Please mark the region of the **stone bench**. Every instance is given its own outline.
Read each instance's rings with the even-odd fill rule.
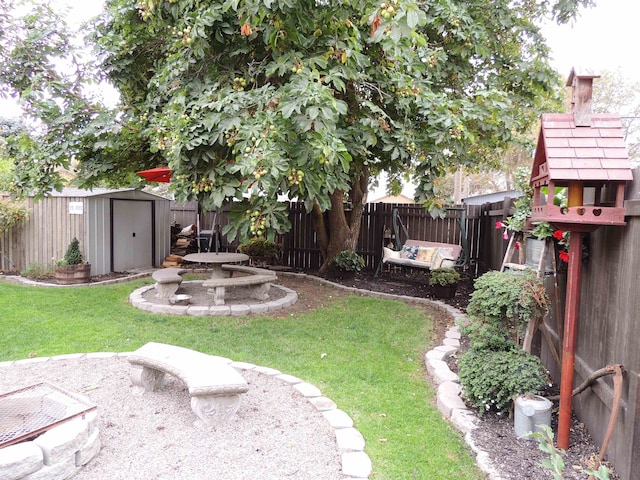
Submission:
[[[152,277],[156,282],[155,286],[157,298],[167,299],[174,295],[182,283],[182,279],[181,275],[187,271],[186,269],[176,268],[165,268],[163,269],[159,269],[153,272]]]
[[[238,265],[228,265],[226,264],[222,266],[223,271],[228,271],[230,276],[219,278],[212,278],[203,282],[203,287],[208,288],[209,293],[213,294],[215,305],[223,305],[225,301],[226,287],[248,287],[248,297],[259,300],[266,300],[269,298],[270,282],[276,281],[277,277],[275,273],[269,270],[246,266]],[[243,276],[233,276],[234,271],[247,274]]]
[[[150,342],[128,355],[128,361],[132,364],[131,377],[137,393],[148,391],[155,391],[162,388],[165,372],[185,382],[191,397],[191,407],[195,415],[207,426],[221,425],[236,413],[240,402],[240,394],[248,392],[248,384],[238,371],[231,367],[228,360],[181,347],[160,343]]]

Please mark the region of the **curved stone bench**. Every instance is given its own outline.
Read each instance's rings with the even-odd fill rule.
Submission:
[[[167,299],[175,294],[183,280],[181,275],[187,271],[186,269],[176,268],[170,268],[158,269],[152,273],[152,277],[156,282],[155,286],[157,298]]]
[[[270,283],[278,280],[275,272],[268,270],[254,267],[239,265],[223,264],[222,269],[230,274],[228,277],[216,278],[212,278],[203,282],[203,286],[209,289],[209,293],[213,294],[215,305],[223,305],[225,300],[226,287],[248,287],[248,297],[259,300],[267,300],[269,296]],[[242,276],[233,276],[234,272],[239,272],[247,275]]]
[[[240,402],[240,394],[248,392],[248,384],[240,374],[225,359],[177,346],[150,342],[128,355],[128,361],[132,364],[131,378],[136,388],[136,393],[159,390],[162,386],[165,372],[180,379],[187,385],[191,400],[191,407],[194,413],[205,425],[214,426],[222,424],[235,414]]]

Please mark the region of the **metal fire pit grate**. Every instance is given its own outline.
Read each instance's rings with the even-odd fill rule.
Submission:
[[[0,395],[0,448],[32,438],[44,432],[61,423],[96,409],[96,405],[91,403],[85,398],[49,383],[44,382]]]

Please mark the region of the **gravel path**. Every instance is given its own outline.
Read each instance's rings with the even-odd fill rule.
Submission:
[[[249,370],[240,371],[250,386],[249,392],[243,395],[237,415],[227,424],[210,430],[194,426],[195,417],[191,410],[188,393],[181,382],[168,376],[164,391],[133,395],[128,360],[119,356],[95,359],[83,356],[79,358],[56,359],[35,363],[18,363],[0,369],[0,392],[6,392],[44,381],[50,382],[72,391],[85,394],[98,406],[100,435],[102,444],[101,453],[73,478],[77,480],[108,479],[112,480],[189,479],[203,478],[234,480],[338,480],[347,478],[341,474],[341,458],[333,430],[320,412],[288,384],[267,375]]]

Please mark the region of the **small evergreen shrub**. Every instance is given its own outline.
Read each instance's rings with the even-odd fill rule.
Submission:
[[[531,270],[527,270],[520,272],[505,272],[491,271],[484,274],[475,281],[475,288],[466,312],[471,321],[479,321],[483,323],[501,324],[508,329],[515,329],[518,334],[523,333],[530,319],[544,317],[548,308],[548,301],[545,288],[542,280],[536,277],[535,272]]]
[[[509,350],[512,346],[513,342],[509,340],[509,331],[499,324],[484,323],[476,321],[465,320],[459,323],[460,334],[469,338],[469,343],[473,348],[497,351]]]
[[[64,265],[77,265],[83,263],[82,254],[80,250],[78,238],[74,237],[68,246],[64,258]]]
[[[430,273],[429,281],[429,285],[434,286],[434,285],[447,286],[456,284],[460,279],[460,275],[455,269],[451,268],[439,268],[437,269],[433,269]]]
[[[493,350],[472,348],[462,355],[459,362],[459,376],[463,389],[463,393],[469,405],[478,410],[480,416],[489,411],[505,412],[510,410],[514,397],[520,394],[540,394],[548,382],[548,376],[539,359],[522,351],[517,345],[513,344],[508,350]]]

